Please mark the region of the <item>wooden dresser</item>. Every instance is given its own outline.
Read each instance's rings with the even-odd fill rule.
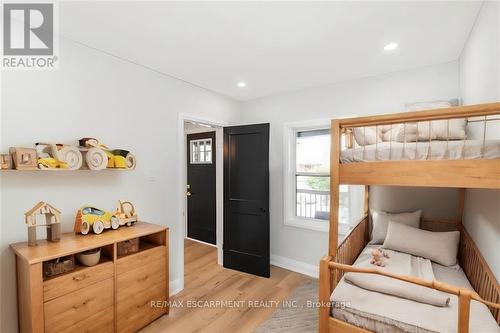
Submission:
[[[135,332],[157,318],[168,312],[169,289],[168,256],[168,228],[144,222],[140,222],[130,227],[123,226],[116,230],[106,231],[99,235],[91,234],[84,236],[71,233],[63,234],[59,242],[38,241],[38,245],[30,248],[26,242],[10,245],[16,255],[17,283],[19,328],[21,332]],[[101,248],[101,260],[96,266],[88,267],[77,264],[75,270],[48,278],[43,277],[43,262],[97,248]],[[117,247],[118,243],[139,238],[139,252],[118,257]]]

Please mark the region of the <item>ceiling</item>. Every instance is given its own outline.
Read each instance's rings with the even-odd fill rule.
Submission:
[[[248,100],[283,92],[457,60],[480,8],[482,2],[450,1],[376,2],[201,2],[123,1],[87,2],[60,2],[60,33],[64,36],[232,98],[239,100]],[[382,47],[389,42],[398,42],[398,50],[387,52]],[[239,80],[248,83],[245,88],[236,87]]]

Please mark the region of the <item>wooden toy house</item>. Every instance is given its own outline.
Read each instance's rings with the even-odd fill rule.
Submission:
[[[49,204],[44,202],[40,202],[31,209],[25,213],[25,222],[28,227],[28,246],[36,246],[36,228],[38,227],[45,226],[47,229],[47,241],[59,241],[61,232],[61,211]],[[45,224],[37,224],[37,215],[45,215]]]

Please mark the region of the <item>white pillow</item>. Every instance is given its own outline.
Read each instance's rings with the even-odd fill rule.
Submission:
[[[448,266],[452,266],[457,264],[457,255],[460,236],[460,231],[442,232],[432,232],[416,228],[390,221],[388,228],[387,235],[383,244],[384,249],[385,248],[426,258],[443,265]]]
[[[429,127],[429,121],[418,123],[418,130],[417,127],[417,123],[410,123],[406,124],[406,128],[402,125],[399,126],[399,131],[397,135],[397,141],[402,142],[409,142],[433,140],[461,140],[466,139],[466,119],[450,119],[448,125],[448,120],[441,120],[431,121]],[[457,101],[452,101],[438,100],[437,101],[410,103],[406,103],[406,110],[410,112],[453,107],[453,104],[458,104]]]
[[[417,111],[429,110],[443,108],[448,108],[453,106],[450,102],[451,101],[443,100],[437,100],[433,101],[420,102],[410,103],[406,103],[406,111],[412,112]]]
[[[372,220],[372,224],[373,224],[371,244],[382,244],[386,237],[389,221],[393,221],[407,225],[417,228],[419,227],[422,213],[422,210],[418,210],[414,212],[393,213],[371,210]]]
[[[407,123],[406,126],[400,124],[397,128],[397,133],[392,136],[396,138],[392,141],[405,142],[425,141],[432,140],[461,140],[466,139],[466,120],[462,118],[463,119],[457,119],[443,120],[431,121],[429,127],[429,121],[414,123]]]
[[[370,127],[358,127],[354,128],[353,132],[356,143],[360,146],[363,146],[375,144],[377,142],[378,136],[376,132],[376,127],[372,126]]]

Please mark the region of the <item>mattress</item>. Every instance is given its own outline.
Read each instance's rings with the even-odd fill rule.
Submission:
[[[458,313],[458,298],[450,294],[450,302],[448,307],[438,307],[376,292],[363,289],[341,280],[331,295],[332,307],[331,315],[335,318],[351,324],[374,332],[387,333],[415,333],[456,332]],[[499,333],[500,329],[488,308],[481,303],[472,300],[470,314],[470,333]],[[473,289],[461,268],[450,268],[432,262],[434,274],[437,280],[461,287]],[[368,245],[363,251],[357,261],[363,257],[370,256],[373,249],[377,245]]]
[[[380,142],[375,145],[370,145],[342,150],[341,155],[341,163],[360,162],[398,160],[442,160],[465,159],[493,159],[500,158],[500,140],[486,140],[483,145],[483,140],[452,140],[448,141],[412,142],[403,143],[393,141],[389,142]]]

